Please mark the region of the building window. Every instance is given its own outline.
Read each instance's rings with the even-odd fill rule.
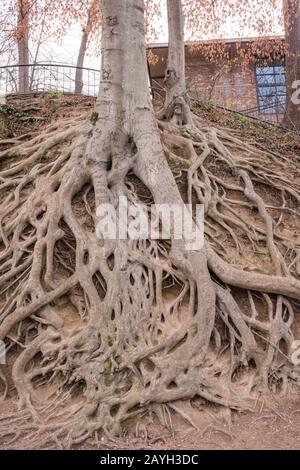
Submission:
[[[274,65],[268,66],[255,65],[255,72],[257,92],[258,106],[260,114],[283,114],[285,109],[286,94],[285,67],[282,65],[272,64]]]

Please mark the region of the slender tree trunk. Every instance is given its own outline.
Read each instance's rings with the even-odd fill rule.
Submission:
[[[25,65],[29,64],[29,9],[28,0],[18,0],[18,16],[17,39],[18,54],[19,70],[19,84],[18,82],[19,93],[27,93],[29,90],[29,68]]]
[[[300,105],[293,102],[292,96],[295,91],[293,84],[295,80],[300,80],[300,0],[283,0],[286,42],[288,46],[288,50],[286,56],[286,85],[287,89],[286,102],[286,111],[284,119],[284,124],[289,127],[293,127],[300,130]]]
[[[181,0],[167,0],[168,22],[169,37],[168,58],[167,68],[165,74],[166,98],[164,108],[164,117],[169,120],[172,119],[177,124],[182,125],[190,123],[190,115],[187,95],[185,75],[185,56],[184,33],[184,18]]]

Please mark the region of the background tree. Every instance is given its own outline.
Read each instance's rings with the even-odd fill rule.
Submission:
[[[33,446],[59,442],[66,446],[76,445],[89,437],[97,440],[99,433],[118,434],[126,422],[150,411],[160,417],[170,410],[190,421],[180,404],[197,396],[220,406],[236,410],[249,410],[274,401],[273,393],[288,391],[296,371],[290,357],[294,338],[293,325],[300,298],[299,240],[294,236],[300,197],[300,186],[289,158],[246,141],[245,134],[212,125],[191,110],[188,124],[167,117],[157,120],[149,91],[146,55],[143,0],[102,0],[101,80],[98,98],[92,113],[66,116],[25,141],[16,139],[15,145],[1,151],[0,190],[4,196],[0,204],[0,337],[14,352],[11,376],[19,397],[20,413],[6,416],[0,422],[0,435],[17,437],[24,431]],[[205,244],[200,250],[189,249],[186,238],[177,240],[173,219],[169,240],[106,239],[98,226],[103,220],[98,208],[108,203],[119,209],[121,195],[135,208],[140,203],[148,215],[151,203],[176,205],[182,210],[185,202],[203,204],[205,212]],[[7,377],[1,365],[0,378],[4,399],[8,392]],[[46,386],[49,394],[37,394]]]
[[[161,118],[173,119],[178,124],[186,124],[191,122],[189,106],[187,102],[187,93],[185,77],[185,52],[184,29],[184,18],[181,0],[167,0],[168,29],[169,37],[169,41],[167,65],[165,76],[166,94],[164,108]]]
[[[295,0],[244,0],[240,1],[234,0],[225,1],[219,0],[185,0],[184,5],[187,26],[186,30],[190,41],[190,51],[201,51],[206,60],[215,64],[226,63],[230,66],[240,63],[242,70],[246,70],[260,59],[260,64],[270,65],[277,61],[282,62],[286,56],[286,84],[287,94],[284,124],[290,127],[297,127],[297,107],[291,102],[291,95],[294,91],[291,86],[297,74],[296,59],[298,54],[297,47],[299,40],[299,15],[297,11],[299,7],[299,2]],[[231,59],[225,39],[229,32],[237,37],[242,30],[244,36],[253,37],[247,45],[237,42],[237,49],[235,57]],[[193,42],[199,37],[199,31],[201,36],[211,40],[207,43],[197,43]],[[285,42],[279,35],[280,31],[285,32]]]
[[[15,40],[17,61],[22,67],[19,68],[18,87],[21,93],[27,92],[33,83],[34,79],[35,68],[24,67],[24,65],[37,63],[40,58],[41,45],[50,40],[60,40],[66,35],[73,23],[84,24],[83,33],[77,58],[78,66],[84,61],[89,35],[91,38],[93,33],[99,26],[99,2],[88,0],[75,0],[73,3],[68,0],[63,1],[53,0],[5,0],[4,9],[1,20],[3,35],[3,44],[6,44],[6,49],[2,48],[3,53],[13,52],[14,47],[13,42]],[[79,87],[82,79],[80,70],[75,80],[75,84]]]
[[[100,20],[100,13],[99,8],[100,4],[99,0],[92,0],[91,4],[87,9],[87,19],[84,27],[83,27],[79,50],[77,60],[77,67],[75,79],[75,94],[82,94],[83,84],[83,71],[84,61],[87,49],[89,39],[90,35],[95,29],[99,28]]]

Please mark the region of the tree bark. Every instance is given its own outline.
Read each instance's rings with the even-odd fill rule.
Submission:
[[[82,33],[80,47],[78,55],[76,67],[77,67],[76,71],[75,80],[75,94],[82,94],[83,84],[83,69],[84,61],[88,43],[89,33],[85,28]]]
[[[29,7],[28,0],[18,0],[18,15],[17,38],[18,55],[19,69],[19,76],[18,89],[19,93],[27,93],[29,90],[29,68],[25,65],[29,64]]]
[[[145,44],[144,17],[144,0],[122,0],[121,4],[117,6],[119,2],[106,0],[103,6],[105,14],[103,18],[103,51],[102,78],[98,102],[98,116],[104,115],[104,119],[95,135],[103,135],[103,127],[105,123],[114,121],[115,125],[111,141],[113,145],[112,152],[112,167],[117,168],[124,157],[124,153],[130,153],[134,149],[132,167],[134,172],[151,192],[156,204],[177,204],[183,206],[183,202],[180,192],[164,154],[148,85],[147,62]],[[198,344],[198,352],[202,351],[204,356],[208,345],[214,320],[215,304],[215,295],[212,282],[208,271],[206,255],[203,251],[186,251],[184,240],[172,240],[171,257],[173,263],[188,273],[197,285],[198,297],[197,317],[199,318],[199,329],[201,333]],[[184,57],[181,53],[180,64],[180,84],[175,87],[175,93],[182,91],[185,87]],[[103,111],[114,107],[114,113],[109,116]],[[181,50],[183,50],[183,35],[177,38],[178,46],[181,40]],[[186,109],[181,117],[188,119],[181,124],[189,122]],[[175,51],[172,46],[172,56],[175,63],[177,61]],[[114,90],[110,97],[107,94],[109,89]],[[126,168],[128,172],[129,161]],[[180,12],[176,7],[175,12]],[[173,32],[175,38],[175,26]],[[180,2],[175,2],[179,6]]]
[[[167,0],[168,21],[169,39],[167,68],[165,74],[166,96],[164,107],[164,113],[167,120],[172,120],[179,125],[184,125],[190,123],[190,114],[187,96],[185,73],[185,56],[184,33],[184,18],[181,0]]]
[[[283,0],[285,31],[286,40],[288,48],[286,56],[286,88],[287,92],[286,97],[286,110],[284,118],[284,124],[289,127],[293,127],[300,130],[300,105],[293,102],[292,96],[295,91],[293,84],[295,81],[300,79],[300,66],[299,62],[300,54],[300,0]]]

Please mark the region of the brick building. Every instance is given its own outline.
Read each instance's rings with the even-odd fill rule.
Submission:
[[[210,101],[218,105],[237,111],[243,111],[252,116],[260,117],[262,119],[280,122],[283,116],[285,104],[285,75],[284,56],[278,52],[278,43],[284,44],[283,38],[269,38],[266,45],[271,52],[274,46],[273,59],[267,59],[257,54],[254,60],[245,65],[240,53],[241,48],[246,52],[257,39],[229,40],[222,44],[222,58],[214,62],[208,59],[207,49],[203,48],[204,43],[199,43],[193,46],[186,45],[186,69],[187,85],[191,96],[201,100]],[[167,62],[168,44],[156,44],[150,48],[155,60],[150,62],[149,67],[153,84],[158,83],[162,84]]]

